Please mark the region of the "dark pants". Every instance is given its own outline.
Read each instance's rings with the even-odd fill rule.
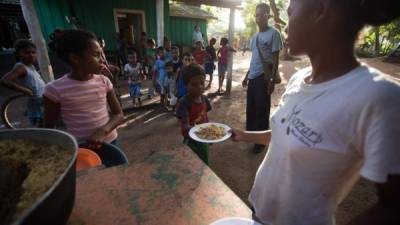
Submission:
[[[253,79],[249,80],[247,92],[247,96],[246,119],[246,129],[250,131],[260,131],[269,129],[269,119],[271,103],[271,96],[267,92],[267,85],[263,74]]]

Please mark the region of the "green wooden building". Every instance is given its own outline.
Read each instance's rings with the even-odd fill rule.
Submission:
[[[199,5],[189,5],[182,3],[171,2],[168,0],[65,0],[36,0],[33,1],[44,38],[49,42],[49,36],[56,29],[65,29],[78,28],[88,30],[94,32],[97,36],[105,39],[106,43],[106,50],[115,50],[117,41],[117,33],[120,33],[130,41],[132,45],[136,45],[142,31],[146,32],[148,36],[157,40],[158,27],[157,16],[157,2],[163,2],[163,34],[171,40],[174,45],[185,46],[191,46],[191,39],[195,24],[199,25],[206,41],[207,41],[207,21],[210,19],[216,19],[212,14],[204,10],[200,9]],[[18,8],[19,0],[0,0],[3,6],[11,6],[17,9],[19,18],[23,21],[22,14]],[[13,46],[8,42],[8,48]]]
[[[112,50],[116,48],[116,34],[120,33],[127,37],[133,42],[139,38],[142,31],[147,32],[149,37],[156,39],[157,33],[156,0],[82,0],[78,1],[68,0],[34,0],[35,6],[39,19],[44,37],[48,40],[49,36],[55,29],[59,28],[63,29],[76,27],[94,32],[97,36],[106,39],[106,50]],[[164,0],[164,32],[167,37],[170,34],[169,25],[169,0]]]
[[[213,19],[217,19],[212,14],[206,11],[201,9],[197,6],[176,3],[172,3],[169,7],[170,11],[170,37],[175,45],[184,46],[192,46],[192,34],[194,30],[195,25],[199,25],[202,32],[204,36],[203,38],[206,43],[208,39],[207,34],[207,26],[208,20]]]

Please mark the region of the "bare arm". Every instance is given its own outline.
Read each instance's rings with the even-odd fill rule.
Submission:
[[[378,203],[361,214],[352,220],[348,225],[366,225],[364,224],[373,225],[396,225],[400,224],[400,214],[399,216],[400,208],[400,175],[390,175],[386,183],[382,184],[376,184],[377,191],[379,199]]]
[[[243,87],[247,87],[248,83],[248,78],[249,72],[248,70],[242,82],[242,85]]]
[[[107,102],[110,108],[111,112],[110,119],[106,124],[95,131],[87,140],[89,149],[91,147],[95,148],[99,145],[97,144],[104,142],[104,138],[118,126],[123,123],[124,119],[122,110],[114,91],[115,90],[112,90],[107,93]]]
[[[22,65],[18,65],[20,66],[17,66],[12,70],[3,76],[0,81],[1,84],[21,93],[31,96],[33,95],[32,90],[21,85],[16,82],[16,79],[20,77],[26,76],[26,70]]]
[[[248,142],[251,143],[265,145],[269,144],[269,143],[271,139],[271,132],[270,130],[262,131],[242,131],[234,129],[232,131],[233,140],[236,141]]]
[[[43,96],[44,114],[44,127],[47,128],[55,128],[57,121],[60,117],[60,104],[55,102],[51,100],[45,96]]]
[[[273,76],[271,77],[275,77],[276,72],[277,74],[279,63],[279,51],[272,53],[272,63],[273,61],[272,69],[272,74]]]

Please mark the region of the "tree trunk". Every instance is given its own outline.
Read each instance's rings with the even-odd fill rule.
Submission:
[[[270,6],[273,13],[274,21],[275,21],[275,25],[276,29],[278,29],[281,33],[282,31],[282,25],[286,25],[286,22],[281,19],[280,16],[279,10],[276,5],[275,0],[269,0]]]
[[[231,92],[232,83],[233,63],[233,53],[232,51],[228,51],[228,64],[226,82],[226,95],[229,96]],[[232,47],[233,42],[234,38],[235,24],[234,25],[235,17],[235,8],[230,8],[229,25],[229,37],[230,47]]]
[[[285,26],[286,24],[286,22],[281,19],[280,16],[279,10],[276,5],[275,0],[269,0],[269,4],[271,8],[273,15],[275,23],[275,28],[281,32],[282,33],[282,25]],[[289,54],[289,50],[285,39],[283,35],[282,34],[283,44],[283,48],[280,54],[280,58],[283,60],[290,60],[295,59]]]
[[[37,50],[38,60],[40,72],[44,80],[47,82],[54,80],[53,72],[48,55],[48,53],[45,40],[42,33],[37,15],[33,4],[33,0],[21,0],[21,6],[24,18],[33,41],[36,46]]]
[[[375,46],[374,51],[375,49],[375,55],[378,56],[380,55],[380,37],[379,26],[378,26],[374,28],[375,30]]]

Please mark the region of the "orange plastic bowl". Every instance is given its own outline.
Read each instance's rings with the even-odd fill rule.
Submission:
[[[87,169],[98,166],[102,164],[102,162],[99,156],[93,151],[89,149],[83,148],[79,148],[77,158],[76,166],[76,170],[78,171],[82,170]]]

